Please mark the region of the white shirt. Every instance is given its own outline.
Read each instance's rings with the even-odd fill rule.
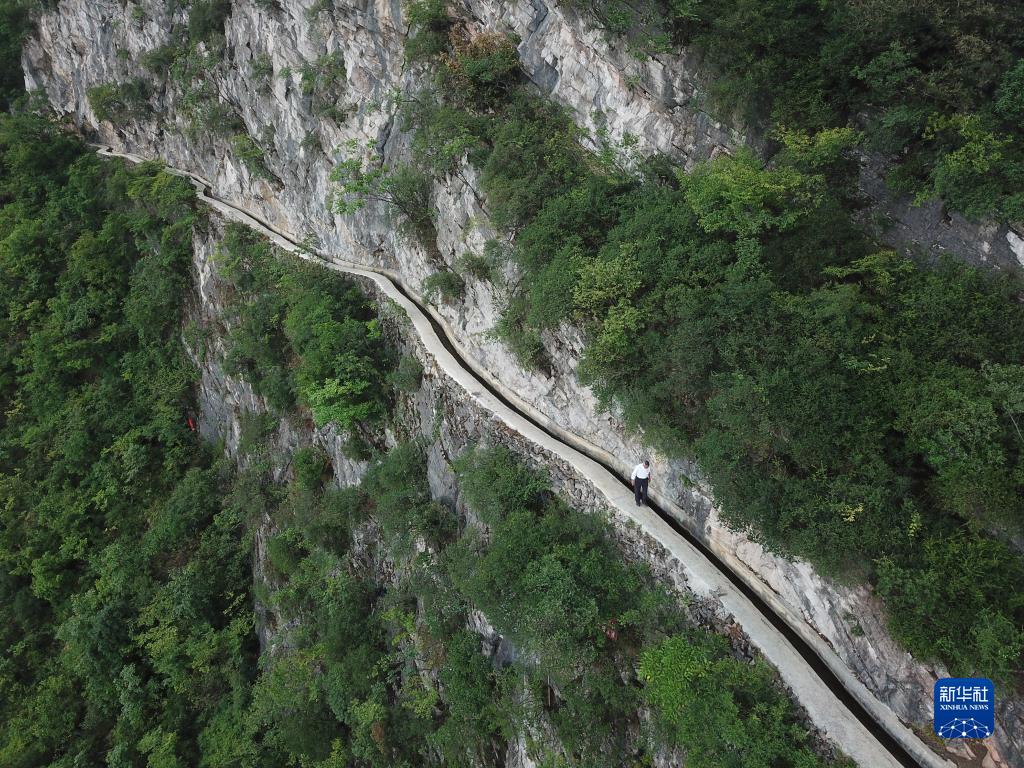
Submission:
[[[637,479],[647,479],[650,474],[650,467],[646,467],[641,463],[634,467],[631,476],[631,480],[635,481]]]

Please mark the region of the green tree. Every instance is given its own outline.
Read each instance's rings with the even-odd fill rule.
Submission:
[[[781,764],[808,768],[822,764],[810,749],[807,732],[794,719],[767,666],[762,661],[750,666],[725,654],[723,645],[693,636],[673,636],[643,653],[639,673],[645,684],[644,695],[656,712],[660,725],[674,742],[685,749],[687,764],[707,768],[741,765],[768,768]]]

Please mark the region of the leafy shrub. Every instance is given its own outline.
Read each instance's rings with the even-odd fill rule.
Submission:
[[[470,501],[475,511],[487,525],[495,525],[504,519],[511,510],[524,509],[543,509],[551,497],[549,479],[529,468],[506,448],[468,450],[457,460],[455,467],[459,477],[460,487]]]
[[[1006,122],[1020,124],[1024,119],[1024,60],[1019,60],[1013,68],[1007,70],[1003,77],[997,90],[994,108],[997,115]]]
[[[456,45],[453,54],[443,57],[444,66],[441,71],[442,87],[458,101],[484,108],[505,98],[519,82],[519,60],[515,45],[511,39],[501,34],[484,32],[463,43]]]
[[[493,147],[482,169],[482,183],[489,200],[491,220],[500,228],[517,228],[537,214],[546,199],[561,194],[586,177],[586,160],[578,141],[578,131],[563,110],[524,94],[517,94],[490,137]]]
[[[448,32],[452,25],[453,21],[447,12],[447,0],[412,0],[406,6],[407,20],[410,30],[405,47],[405,55],[411,62],[436,57],[448,48]]]
[[[371,378],[374,374],[373,368],[355,357],[341,357],[336,361],[341,377],[333,377],[301,385],[300,392],[309,406],[318,425],[334,423],[347,430],[353,429],[356,423],[378,419],[383,415],[379,404],[373,397]]]
[[[921,138],[932,145],[935,157],[926,182],[917,183],[918,201],[934,196],[940,197],[953,208],[974,219],[983,219],[990,214],[1012,220],[1024,219],[1024,196],[1019,191],[1019,181],[1024,178],[1024,151],[1018,146],[1020,139],[1002,131],[982,116],[957,114],[947,117],[936,116],[929,120]]]
[[[414,357],[402,355],[396,368],[389,377],[391,384],[399,391],[410,393],[416,392],[420,387],[423,370],[423,365]]]
[[[608,310],[599,330],[588,347],[581,363],[581,376],[586,380],[599,381],[607,369],[630,369],[631,358],[636,356],[642,344],[640,340],[644,322],[644,314],[625,299],[617,303]]]
[[[274,177],[266,166],[265,150],[247,133],[241,133],[232,137],[231,142],[232,150],[235,155],[252,175],[260,178],[269,179]]]
[[[452,302],[461,298],[465,290],[465,284],[458,274],[449,270],[441,270],[426,277],[423,282],[423,289],[424,297],[430,301],[440,300],[447,302]]]
[[[223,36],[226,19],[231,14],[231,0],[194,0],[190,6],[188,32],[190,43],[209,42],[217,36]]]
[[[147,51],[140,56],[139,62],[144,68],[157,77],[167,77],[175,61],[184,54],[179,45],[171,43]]]
[[[270,412],[249,412],[242,415],[239,419],[240,430],[238,445],[238,451],[243,456],[256,453],[262,449],[268,439],[278,427],[278,422]]]
[[[278,412],[283,412],[294,404],[296,386],[293,374],[285,365],[288,345],[279,325],[280,303],[271,297],[265,296],[247,301],[240,310],[239,323],[231,328],[228,338],[228,347],[225,359],[225,371],[232,375],[241,375],[252,384],[256,392],[266,398],[269,405]]]
[[[346,83],[347,75],[344,59],[340,50],[320,57],[314,62],[304,63],[301,70],[300,88],[303,95],[310,98],[311,109],[314,114],[324,117],[329,117],[339,121],[344,119],[348,113],[346,109],[338,107],[338,102],[342,97]]]
[[[1010,104],[1023,50],[1014,31],[1024,19],[1019,8],[1008,14],[990,4],[970,3],[952,8],[940,3],[836,2],[823,9],[792,3],[711,1],[667,3],[666,14],[675,19],[680,41],[701,51],[709,71],[718,112],[756,123],[770,122],[811,132],[867,120],[868,145],[886,154],[895,167],[890,179],[900,189],[920,197],[940,196],[951,206],[972,217],[1000,216],[1019,217],[1023,209],[1018,189],[1024,166],[1021,124]]]
[[[629,31],[634,22],[634,15],[624,3],[618,2],[611,2],[601,9],[601,19],[608,32],[613,35],[622,35]]]
[[[431,202],[431,180],[426,174],[410,165],[402,165],[392,171],[383,184],[382,188],[388,202],[397,208],[406,218],[422,243],[429,246],[436,240],[436,229],[433,222],[433,208]]]
[[[244,125],[230,104],[222,102],[209,73],[221,63],[221,54],[220,50],[210,50],[205,46],[194,45],[178,54],[170,67],[170,81],[180,92],[179,104],[183,115],[188,118],[187,134],[192,138],[208,134],[224,137],[230,137],[244,130]]]
[[[586,317],[601,317],[614,311],[614,307],[624,301],[628,303],[634,299],[642,284],[639,261],[632,255],[633,248],[628,244],[612,254],[606,252],[605,257],[586,261],[574,270],[571,261],[576,254],[569,254],[570,265],[560,265],[563,271],[573,277],[571,293],[573,308]]]
[[[149,84],[140,77],[132,80],[116,84],[110,83],[90,88],[87,94],[90,106],[99,120],[122,124],[132,119],[144,119],[151,112],[148,101],[150,92]]]
[[[310,132],[305,135],[300,143],[301,149],[305,151],[322,152],[323,148],[321,140],[318,134],[314,132]]]
[[[912,652],[924,659],[956,659],[953,674],[983,674],[1008,683],[1017,667],[1024,648],[1024,632],[1021,628],[1024,605],[1018,586],[1024,579],[1024,563],[1005,545],[961,531],[952,535],[929,539],[923,546],[924,557],[920,563],[901,565],[886,559],[879,566],[879,591],[885,598],[892,615],[891,626],[894,633]]]
[[[368,499],[355,487],[340,488],[325,488],[308,515],[297,519],[296,523],[301,526],[303,536],[312,548],[318,548],[340,557],[348,551],[351,543],[351,533],[365,518]]]
[[[685,180],[687,202],[696,215],[701,226],[707,233],[726,232],[741,238],[756,237],[769,230],[784,232],[794,226],[815,206],[820,195],[820,179],[789,166],[767,169],[748,151],[743,151],[734,156],[722,156],[699,166]]]
[[[332,754],[331,738],[336,730],[324,693],[313,653],[307,649],[288,649],[279,655],[261,676],[253,690],[253,702],[250,717],[263,733],[271,749],[286,754],[302,755],[308,759],[325,760]]]
[[[483,281],[490,281],[494,276],[497,265],[491,253],[478,254],[470,251],[466,251],[458,257],[457,263],[460,270],[471,277]]]
[[[439,672],[439,680],[443,688],[447,707],[445,721],[430,738],[431,743],[438,746],[448,762],[454,762],[470,756],[478,757],[486,755],[491,744],[507,727],[507,714],[502,712],[498,705],[497,676],[490,662],[481,652],[480,637],[474,633],[462,630],[445,642],[446,655],[444,663]]]
[[[254,56],[250,65],[251,76],[256,80],[265,83],[269,83],[273,76],[273,61],[271,56],[266,53]]]
[[[299,449],[292,456],[292,467],[296,481],[300,487],[310,490],[317,490],[323,483],[325,474],[330,466],[329,459],[322,449],[312,446]]]
[[[454,522],[450,511],[433,502],[425,476],[425,456],[421,447],[413,443],[404,443],[390,451],[386,457],[372,468],[363,481],[363,487],[373,500],[373,517],[380,527],[382,535],[396,553],[409,554],[417,537],[435,545],[447,540],[453,531]]]
[[[601,520],[575,512],[547,494],[535,492],[547,484],[521,467],[508,474],[502,468],[518,463],[505,452],[495,449],[493,455],[461,463],[460,477],[477,474],[463,489],[474,508],[480,501],[493,530],[486,548],[461,552],[453,565],[454,582],[500,631],[528,653],[536,654],[544,672],[557,680],[570,680],[595,662],[605,637],[600,627],[613,619],[626,628],[635,621],[636,597],[644,583],[639,570],[620,564]],[[525,475],[522,487],[515,481]],[[489,478],[497,488],[487,487]]]
[[[351,157],[340,162],[332,172],[331,180],[339,186],[332,202],[332,209],[339,214],[351,214],[360,209],[370,200],[385,202],[398,210],[404,217],[412,231],[424,246],[436,250],[436,230],[433,220],[431,198],[432,180],[428,175],[411,165],[405,164],[389,169],[382,166],[375,168],[368,167],[357,157]]]
[[[547,352],[539,332],[533,327],[527,325],[527,302],[521,297],[517,297],[507,305],[493,330],[494,336],[502,341],[525,367],[541,369],[548,363]]]
[[[720,768],[737,763],[754,768],[771,768],[778,765],[816,766],[822,764],[810,748],[806,730],[796,722],[788,702],[779,690],[767,665],[760,661],[751,666],[728,656],[726,644],[713,636],[692,634],[671,637],[644,652],[640,664],[640,676],[645,684],[643,695],[656,711],[660,725],[672,741],[686,749],[687,764],[700,768]]]
[[[421,166],[437,176],[454,172],[465,158],[478,156],[484,149],[488,118],[440,103],[438,99],[427,96],[405,102],[402,108],[403,125],[416,128],[411,147],[414,157]]]
[[[523,298],[524,312],[522,321],[529,329],[550,330],[558,328],[560,323],[574,317],[585,317],[583,293],[580,293],[581,304],[577,305],[573,300],[581,279],[581,269],[590,268],[579,247],[574,244],[563,248],[550,257],[550,262],[543,266],[529,295]]]
[[[228,372],[244,375],[275,409],[283,410],[291,406],[297,398],[310,408],[318,424],[332,422],[349,431],[360,423],[378,421],[386,412],[385,376],[391,365],[390,352],[380,342],[380,328],[359,288],[334,273],[275,253],[245,229],[229,225],[220,258],[224,273],[240,289],[233,307],[239,318],[229,334],[225,367]]]
[[[295,529],[289,529],[267,539],[266,546],[267,558],[278,576],[287,576],[296,570],[306,552],[301,536]]]
[[[352,431],[342,445],[342,452],[346,457],[356,461],[368,461],[373,457],[374,451],[373,446],[360,434],[356,431]]]
[[[244,125],[240,117],[230,105],[210,99],[204,99],[199,102],[191,115],[192,120],[188,130],[194,135],[198,135],[204,131],[208,131],[215,135],[224,137],[232,135],[236,131],[244,129]],[[247,142],[243,150],[255,151]]]

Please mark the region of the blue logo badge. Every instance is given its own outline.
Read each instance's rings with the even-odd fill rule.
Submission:
[[[937,735],[945,739],[968,738],[985,738],[992,735],[995,729],[995,719],[994,708],[995,703],[994,688],[992,681],[986,678],[947,678],[938,680],[934,687],[934,730]]]

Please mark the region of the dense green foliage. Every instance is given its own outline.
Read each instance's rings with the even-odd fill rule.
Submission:
[[[687,748],[686,766],[694,768],[722,768],[736,766],[747,768],[774,768],[780,764],[804,767],[818,765],[819,761],[808,748],[799,746],[804,742],[803,730],[792,719],[790,702],[780,692],[768,665],[759,659],[752,665],[741,662],[728,653],[728,646],[719,636],[691,632],[669,638],[642,653],[640,674],[646,685],[645,696],[656,710],[660,725],[674,742]]]
[[[333,488],[330,463],[318,448],[270,448],[278,418],[253,415],[242,426],[246,470],[238,474],[217,462],[186,423],[197,375],[185,357],[180,336],[195,214],[191,185],[148,164],[134,169],[102,161],[40,119],[21,116],[0,121],[0,247],[5,355],[0,375],[0,597],[0,760],[5,765],[388,766],[501,764],[506,741],[549,722],[555,737],[529,747],[552,766],[624,765],[658,743],[637,715],[644,696],[668,715],[664,676],[645,660],[649,689],[635,685],[641,649],[654,653],[668,632],[732,673],[718,693],[728,734],[744,724],[744,743],[777,765],[818,765],[775,682],[758,666],[753,673],[696,629],[642,567],[624,564],[604,521],[569,508],[506,450],[471,451],[457,463],[458,480],[483,527],[459,527],[451,510],[432,500],[420,447],[404,443],[376,462],[360,487]],[[235,285],[228,347],[240,374],[257,387],[299,392],[329,371],[348,382],[348,354],[358,350],[379,394],[389,360],[362,299],[350,283],[311,265],[282,258],[243,230],[229,227],[217,266]],[[466,629],[472,608],[483,610],[515,650],[506,667],[485,657],[480,636]],[[350,421],[383,415],[383,399],[339,405]],[[273,639],[257,662],[253,598]],[[262,577],[253,588],[250,554],[257,530],[263,545]],[[409,358],[395,376],[411,390],[423,369]],[[696,751],[702,742],[664,729],[668,742]],[[760,713],[771,713],[763,728],[748,722],[752,696]],[[292,480],[283,486],[268,481],[276,467],[289,467]]]
[[[412,393],[419,389],[424,369],[422,365],[415,357],[403,356],[399,361],[396,368],[389,377],[389,382],[398,391]]]
[[[295,469],[295,479],[285,488],[259,482],[258,469],[249,472],[245,485],[248,507],[266,512],[274,522],[276,533],[267,543],[270,581],[259,588],[264,602],[279,624],[274,651],[265,652],[245,726],[249,731],[234,746],[244,764],[330,766],[419,766],[432,719],[412,705],[414,690],[403,690],[403,679],[411,674],[410,659],[393,639],[403,620],[382,603],[383,589],[366,560],[348,556],[355,528],[365,520],[372,503],[361,488],[333,489],[324,486],[325,473],[308,471],[310,466],[326,467],[306,450],[293,454],[293,461],[307,470]],[[413,475],[402,478],[405,501],[425,504],[422,478]],[[391,462],[402,463],[398,453]]]
[[[287,412],[298,402],[310,408],[318,425],[333,421],[348,430],[358,423],[379,420],[387,413],[388,400],[387,373],[393,362],[370,304],[355,284],[336,273],[280,253],[241,225],[229,225],[222,243],[219,262],[222,275],[232,283],[234,299],[231,303],[226,367],[229,372],[243,375],[277,412]]]
[[[814,766],[820,762],[767,666],[742,662],[724,641],[695,628],[642,568],[624,563],[604,521],[571,509],[505,450],[472,451],[456,464],[460,488],[480,524],[466,525],[430,496],[420,448],[403,444],[375,463],[361,488],[334,489],[326,456],[308,447],[278,458],[259,453],[275,419],[251,418],[242,441],[253,462],[240,476],[214,460],[186,425],[195,377],[178,340],[194,213],[190,186],[152,166],[107,165],[36,117],[0,119],[0,414],[0,764],[388,766],[496,764],[505,740],[549,724],[559,743],[534,746],[547,765],[628,765],[656,746],[680,746],[690,766]],[[1007,681],[1020,671],[1024,639],[1024,564],[997,536],[1021,530],[1024,510],[1024,319],[1015,285],[951,263],[925,270],[873,245],[850,220],[852,123],[866,113],[868,146],[899,156],[892,183],[922,196],[938,195],[969,215],[1023,216],[1020,122],[1024,78],[1018,24],[995,28],[989,5],[822,5],[675,2],[679,35],[706,53],[724,107],[781,125],[771,168],[742,152],[680,174],[659,160],[625,168],[613,147],[591,156],[567,115],[520,89],[514,45],[496,34],[459,42],[444,5],[426,0],[411,5],[409,59],[438,58],[438,98],[407,104],[416,164],[389,170],[343,161],[335,210],[348,213],[372,196],[396,206],[418,238],[433,244],[429,175],[451,172],[466,155],[479,166],[492,220],[515,238],[509,254],[523,278],[498,329],[524,358],[543,365],[542,331],[577,322],[591,339],[580,373],[658,446],[698,458],[729,521],[784,551],[806,556],[830,573],[871,578],[890,609],[892,631],[916,653]],[[423,370],[411,357],[395,366],[369,305],[352,283],[303,263],[288,262],[242,228],[229,227],[218,265],[232,285],[226,362],[282,416],[299,406],[350,431],[381,423],[393,388],[415,391]],[[269,176],[263,151],[203,76],[216,58],[229,1],[192,2],[188,27],[142,63],[153,72],[170,71],[195,130],[221,133],[253,173]],[[306,65],[300,87],[317,114],[336,117],[345,67],[336,54]],[[147,114],[149,85],[142,79],[91,89],[89,100],[100,119],[122,121]],[[252,531],[269,520],[264,581],[254,589],[279,635],[259,663],[253,626]],[[469,278],[488,278],[503,249],[429,278],[427,291],[455,301]],[[12,60],[27,18],[24,2],[0,3],[0,59]],[[513,650],[502,666],[481,653],[481,637],[465,628],[480,609]],[[294,480],[282,487],[268,483],[270,462],[288,464]],[[18,89],[8,67],[0,84],[0,104]],[[658,726],[649,733],[637,713],[646,701]]]
[[[99,120],[122,124],[132,119],[144,118],[149,112],[148,100],[149,86],[147,82],[139,77],[132,80],[116,84],[110,83],[93,87],[88,90],[87,96],[91,107]]]
[[[235,157],[241,161],[246,168],[253,176],[270,180],[274,178],[265,164],[265,152],[255,139],[249,133],[240,133],[231,138],[231,147]]]
[[[586,2],[614,33],[636,38],[638,29],[668,29],[672,35],[646,32],[651,52],[685,46],[702,54],[711,81],[712,111],[755,125],[814,130],[852,125],[864,131],[868,148],[882,153],[891,163],[890,185],[919,199],[938,197],[967,216],[1024,219],[1024,89],[1024,10],[1019,3],[1002,4],[981,0],[954,2],[950,0],[841,0],[825,3],[808,0],[672,0],[663,4],[660,16],[648,12],[645,20],[620,0]]]
[[[418,0],[407,5],[407,19],[410,30],[405,49],[407,58],[412,61],[431,58],[445,52],[448,46],[448,34],[454,20],[448,15],[446,0]]]
[[[13,101],[24,93],[24,80],[20,65],[22,46],[30,27],[29,11],[33,5],[32,0],[0,0],[0,112],[6,112]]]
[[[726,644],[691,626],[643,568],[624,564],[603,520],[574,511],[551,494],[547,481],[502,449],[472,450],[456,463],[460,486],[485,528],[454,529],[452,512],[430,500],[422,450],[404,443],[376,463],[359,488],[325,489],[320,478],[295,482],[285,491],[262,490],[265,498],[252,506],[269,509],[280,531],[266,548],[279,580],[267,598],[289,631],[257,685],[253,705],[275,757],[316,765],[500,765],[504,742],[548,722],[558,739],[538,741],[530,750],[553,766],[642,765],[641,755],[664,739],[687,750],[703,750],[710,736],[660,729],[657,735],[640,724],[637,711],[645,696],[667,719],[703,714],[700,703],[671,701],[683,684],[672,658],[657,660],[664,643],[690,650],[692,659],[729,673],[715,692],[723,746],[772,766],[820,765],[780,688],[763,665],[751,667],[735,659]],[[481,654],[481,638],[465,628],[472,609],[479,609],[515,649],[514,657],[497,666]],[[368,525],[376,528],[382,549],[374,557],[390,564],[396,575],[383,585],[358,549],[356,530]],[[643,648],[645,689],[635,685]],[[704,765],[729,765],[731,757],[715,762],[706,754]]]
[[[465,288],[465,284],[462,278],[455,272],[448,270],[443,270],[434,273],[425,278],[423,285],[424,296],[429,300],[454,301],[463,295]]]
[[[670,631],[681,624],[664,595],[652,586],[649,575],[638,567],[624,565],[603,520],[574,511],[549,492],[545,480],[525,469],[505,451],[492,450],[467,455],[459,466],[464,493],[489,530],[486,538],[469,537],[451,549],[445,560],[454,586],[533,663],[527,667],[527,689],[545,708],[565,749],[584,763],[605,759],[608,764],[620,764],[628,758],[629,736],[637,731],[636,710],[640,700],[638,691],[624,682],[633,676],[634,650],[659,629]],[[604,630],[614,627],[619,637],[613,643]]]
[[[1024,642],[1024,604],[1007,596],[1024,590],[1017,556],[988,533],[1020,530],[1024,524],[1024,308],[1017,300],[1020,284],[951,262],[926,269],[873,244],[851,220],[850,149],[857,137],[846,128],[781,133],[782,148],[769,168],[743,151],[700,165],[687,175],[660,160],[637,161],[621,146],[587,153],[569,116],[519,89],[491,43],[462,47],[439,58],[438,82],[486,70],[504,83],[483,107],[468,84],[434,105],[426,96],[407,105],[418,163],[436,173],[465,156],[479,168],[492,220],[515,237],[510,253],[523,276],[496,331],[529,363],[544,365],[540,332],[568,320],[584,327],[590,340],[579,373],[655,445],[673,454],[697,456],[727,520],[780,550],[809,558],[829,574],[875,578],[893,614],[893,628],[914,652],[967,671],[1019,669]],[[985,554],[977,568],[1005,588],[974,596],[948,621],[920,623],[919,615],[942,615],[961,595],[956,580],[942,578],[941,565],[964,548]],[[470,51],[481,51],[479,67],[450,63]]]
[[[473,510],[487,526],[487,535],[467,535],[440,558],[453,584],[523,654],[524,691],[542,706],[564,748],[563,757],[572,765],[624,765],[630,760],[630,738],[645,730],[636,719],[637,706],[644,699],[671,722],[691,722],[694,731],[645,735],[649,744],[668,743],[686,749],[688,766],[700,756],[706,765],[819,765],[819,761],[807,746],[806,732],[793,721],[792,708],[763,665],[751,667],[733,658],[725,642],[689,624],[644,567],[624,564],[604,519],[574,511],[550,493],[547,479],[527,469],[505,449],[471,451],[456,463],[461,487]],[[665,691],[678,691],[687,681],[669,660],[655,662],[664,642],[687,649],[694,664],[713,665],[730,674],[707,678],[689,700],[670,700]],[[712,734],[696,735],[709,702],[698,701],[700,694],[713,686],[719,704],[720,734],[714,746],[705,746]],[[638,666],[646,688],[634,687]]]
[[[330,728],[330,710],[289,707],[287,696],[319,686],[322,674],[308,665],[309,653],[257,665],[252,583],[252,533],[271,511],[280,518],[280,532],[267,543],[269,567],[281,586],[268,594],[268,605],[283,615],[316,614],[308,629],[332,662],[331,706],[352,699],[353,734],[344,751],[361,765],[399,765],[401,750],[415,750],[416,739],[388,729],[398,751],[383,753],[376,741],[377,707],[391,673],[372,671],[377,660],[395,655],[369,611],[369,585],[334,571],[350,526],[360,519],[351,494],[323,491],[329,465],[315,450],[301,449],[290,458],[295,480],[286,490],[265,485],[262,459],[240,477],[214,459],[189,425],[197,373],[185,357],[181,336],[182,309],[190,292],[191,237],[197,220],[191,185],[151,164],[132,169],[102,160],[40,118],[24,116],[0,119],[0,259],[3,345],[0,392],[0,763],[6,766],[105,764],[112,766],[287,765],[299,754],[327,755],[342,748],[316,739]],[[276,259],[270,248],[233,227],[224,246],[224,268],[237,282],[240,329],[253,328],[252,304],[271,303],[277,320],[258,331],[277,342],[260,348],[268,366],[324,419],[360,427],[384,414],[389,354],[380,338],[365,298],[349,283],[313,266]],[[275,425],[256,419],[242,439],[255,451]],[[416,729],[418,720],[406,717],[395,728]],[[334,397],[316,395],[334,381]],[[267,378],[254,367],[254,384]]]
[[[659,743],[703,751],[710,737],[664,728],[650,732],[637,717],[644,698],[671,723],[704,713],[699,701],[673,702],[684,684],[673,658],[659,656],[665,647],[690,649],[691,658],[729,673],[715,691],[722,746],[772,765],[820,765],[779,686],[761,663],[753,667],[736,660],[725,643],[692,626],[642,567],[624,564],[603,520],[574,511],[551,494],[547,481],[502,449],[473,450],[457,462],[458,480],[476,515],[488,526],[456,530],[453,512],[431,500],[422,449],[407,442],[378,460],[359,487],[330,488],[324,456],[306,448],[291,454],[294,480],[284,488],[260,482],[260,460],[235,487],[234,500],[257,518],[268,515],[276,532],[267,542],[268,582],[257,587],[262,600],[276,618],[275,650],[264,654],[248,711],[218,737],[216,757],[246,764],[330,766],[501,765],[505,742],[549,722],[558,740],[542,739],[529,749],[554,766],[628,765]],[[516,651],[499,666],[482,654],[482,638],[465,628],[472,609],[480,609]],[[642,650],[645,688],[636,686]],[[729,765],[704,755],[705,765]],[[368,549],[366,530],[376,532]]]
[[[199,765],[200,744],[244,694],[253,666],[252,614],[246,598],[250,574],[242,510],[219,501],[228,477],[186,425],[195,377],[179,342],[181,307],[187,291],[194,214],[192,186],[150,164],[133,169],[100,161],[83,145],[34,116],[0,118],[0,334],[5,349],[0,370],[0,700],[0,761],[4,766],[106,764]]]
[[[179,92],[178,106],[183,117],[189,121],[185,131],[190,138],[208,135],[226,138],[235,136],[245,129],[241,119],[230,104],[220,100],[215,84],[209,73],[220,62],[221,52],[216,46],[206,53],[196,45],[188,47],[182,44],[172,44],[144,54],[142,61],[163,76],[163,61],[170,60],[168,72],[170,84]]]
[[[231,0],[193,0],[190,4],[188,22],[188,38],[191,43],[208,42],[218,36],[223,37],[225,22],[231,11]]]

